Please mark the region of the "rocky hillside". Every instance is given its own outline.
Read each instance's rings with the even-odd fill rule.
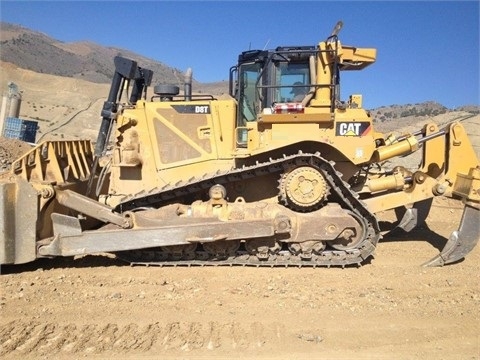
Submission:
[[[184,71],[155,60],[139,55],[128,50],[112,47],[105,47],[88,41],[68,43],[59,41],[41,33],[16,25],[0,22],[0,61],[12,64],[16,67],[32,71],[36,73],[53,75],[78,79],[101,84],[110,82],[114,72],[113,58],[118,55],[133,59],[146,68],[150,69],[155,73],[151,84],[177,84],[182,90],[184,79]],[[193,79],[193,85],[198,92],[218,95],[227,94],[229,84],[225,81],[201,84]],[[6,84],[2,83],[0,90],[5,91]],[[192,75],[195,79],[195,71]]]
[[[81,79],[96,83],[109,83],[114,73],[114,67],[112,59],[116,56],[124,56],[135,60],[144,67],[154,71],[153,83],[183,84],[184,75],[183,71],[152,59],[147,58],[127,50],[113,47],[104,47],[88,41],[67,43],[56,40],[42,33],[36,32],[17,25],[0,22],[0,45],[1,49],[0,60],[34,72]]]
[[[390,132],[402,127],[408,127],[412,125],[423,123],[427,120],[440,115],[446,115],[446,118],[451,118],[455,119],[455,114],[460,114],[459,117],[461,117],[480,114],[480,106],[474,105],[463,106],[455,109],[449,109],[436,102],[430,101],[428,102],[414,104],[396,105],[384,106],[370,110],[378,129],[384,132]]]
[[[388,106],[383,106],[373,110],[371,112],[376,120],[382,122],[392,119],[409,117],[430,116],[434,116],[445,113],[449,111],[446,107],[438,103],[432,101],[419,104],[394,105]]]

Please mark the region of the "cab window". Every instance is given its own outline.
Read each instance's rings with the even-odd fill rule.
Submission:
[[[239,110],[238,122],[237,126],[245,126],[246,121],[255,121],[257,117],[257,113],[256,104],[258,104],[258,91],[256,87],[261,69],[261,64],[257,63],[252,63],[250,64],[244,64],[240,66],[239,75],[239,104],[238,102]]]
[[[274,91],[274,102],[286,102],[301,101],[300,97],[308,92],[310,82],[309,67],[307,63],[280,62],[276,64],[276,69],[275,73],[277,86]]]

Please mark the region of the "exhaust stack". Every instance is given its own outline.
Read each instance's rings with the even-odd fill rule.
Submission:
[[[184,93],[185,101],[190,101],[192,98],[192,69],[190,68],[188,68],[185,74],[184,81]]]

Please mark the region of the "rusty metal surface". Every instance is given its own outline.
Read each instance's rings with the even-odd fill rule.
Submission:
[[[12,173],[30,181],[48,182],[60,184],[70,181],[88,179],[93,161],[93,155],[91,141],[83,140],[64,141],[46,141],[38,145],[12,164]]]
[[[57,194],[56,198],[60,204],[77,211],[82,214],[90,216],[106,223],[112,223],[125,228],[130,227],[130,223],[126,217],[112,212],[111,208],[96,201],[71,190],[57,190]]]
[[[223,222],[216,219],[196,219],[197,221],[181,219],[177,221],[167,221],[162,227],[141,228],[125,230],[99,230],[82,232],[77,219],[64,215],[54,214],[53,218],[58,232],[50,244],[41,246],[38,253],[43,256],[71,256],[76,255],[141,249],[154,247],[190,244],[192,242],[207,242],[219,240],[231,240],[249,238],[274,236],[275,232],[274,219],[268,219],[228,222]]]

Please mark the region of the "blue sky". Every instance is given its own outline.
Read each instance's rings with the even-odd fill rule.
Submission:
[[[468,104],[479,104],[479,1],[255,1],[20,1],[2,0],[0,6],[0,20],[42,32],[60,41],[69,42],[88,40],[102,45],[124,48],[182,70],[192,67],[196,80],[203,82],[227,80],[230,66],[234,65],[240,52],[249,49],[273,48],[283,45],[315,45],[327,37],[338,20],[342,20],[344,25],[339,37],[343,44],[356,46],[377,48],[377,62],[361,72],[344,72],[342,78],[342,98],[346,99],[350,93],[363,93],[365,107],[373,108],[385,105],[415,103],[432,100],[451,108]]]

